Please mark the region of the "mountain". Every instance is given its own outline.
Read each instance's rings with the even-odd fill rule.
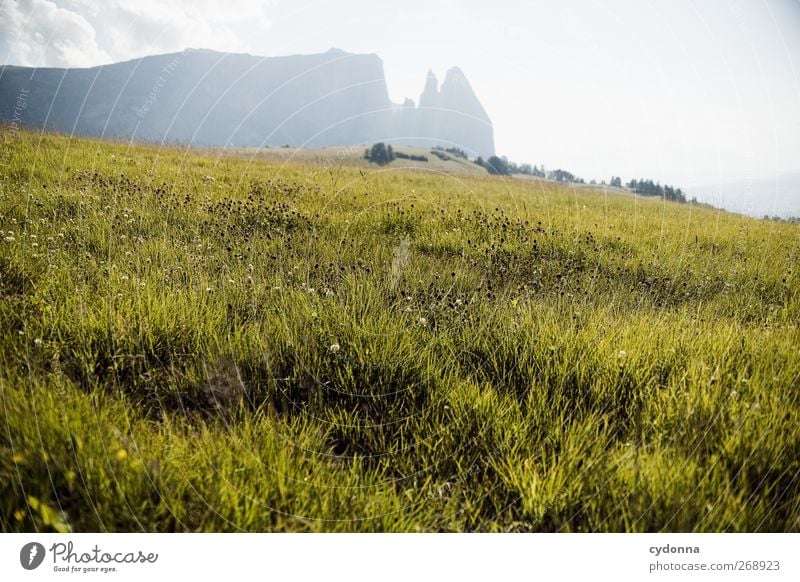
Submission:
[[[268,146],[318,147],[368,144],[376,141],[431,146],[459,147],[471,154],[486,156],[494,153],[492,124],[461,70],[450,69],[440,91],[435,76],[431,72],[417,108],[408,98],[402,106],[390,102],[381,59],[375,54],[351,54],[334,48],[322,54],[269,57],[188,49],[183,52],[145,57],[130,61],[83,69],[30,68],[11,66],[0,66],[0,121],[36,129],[41,128],[80,135],[209,146],[263,147]]]
[[[394,142],[405,145],[436,145],[455,146],[475,155],[491,156],[494,152],[493,128],[490,120],[463,72],[456,66],[448,71],[440,88],[436,77],[432,71],[428,72],[426,82],[419,100],[419,107],[415,109],[410,121],[404,122]],[[413,102],[405,101],[404,110],[413,107]],[[409,132],[403,136],[402,132]]]

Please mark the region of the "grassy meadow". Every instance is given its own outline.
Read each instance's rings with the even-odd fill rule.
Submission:
[[[12,531],[799,531],[800,521],[800,226],[751,219],[708,208],[534,181],[383,167],[347,168],[335,162],[292,164],[5,130],[0,157],[0,529]]]

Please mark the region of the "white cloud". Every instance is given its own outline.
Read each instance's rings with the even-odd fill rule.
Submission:
[[[19,0],[0,2],[0,57],[5,63],[32,66],[89,66],[110,61],[110,55],[98,46],[94,28],[89,22],[78,13],[61,8],[53,2],[46,0]]]
[[[249,0],[177,0],[170,2],[155,0],[108,0],[103,2],[88,0],[0,0],[0,59],[9,64],[49,66],[89,66],[154,54],[177,51],[189,47],[244,52],[270,26],[269,3]]]

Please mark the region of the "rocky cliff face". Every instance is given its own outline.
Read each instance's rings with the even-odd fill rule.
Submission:
[[[493,127],[489,118],[462,71],[455,66],[447,72],[445,79],[439,89],[437,77],[429,70],[424,88],[419,100],[419,107],[415,109],[412,114],[408,114],[408,101],[404,106],[402,114],[403,118],[396,126],[394,133],[396,137],[392,142],[400,144],[451,147],[458,147],[473,156],[480,155],[486,157],[494,154]]]
[[[212,146],[256,147],[289,145],[296,147],[367,144],[376,141],[460,147],[475,155],[493,154],[492,125],[464,76],[456,69],[450,70],[440,91],[431,72],[418,108],[408,99],[402,107],[394,106],[389,99],[381,60],[375,55],[358,55],[334,49],[321,54],[269,58],[198,50],[149,57],[90,69],[0,67],[0,122],[83,135]]]

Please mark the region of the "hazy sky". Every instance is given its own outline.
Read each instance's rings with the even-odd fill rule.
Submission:
[[[335,46],[351,52],[375,52],[383,59],[391,98],[398,102],[407,96],[418,99],[429,67],[442,79],[447,67],[461,66],[493,121],[497,151],[513,160],[565,168],[588,179],[646,176],[683,186],[765,177],[800,171],[800,0],[683,0],[533,1],[341,0],[332,2],[216,0],[55,0],[0,0],[0,63],[59,66],[87,66],[191,47],[246,52],[265,56],[319,52]]]

